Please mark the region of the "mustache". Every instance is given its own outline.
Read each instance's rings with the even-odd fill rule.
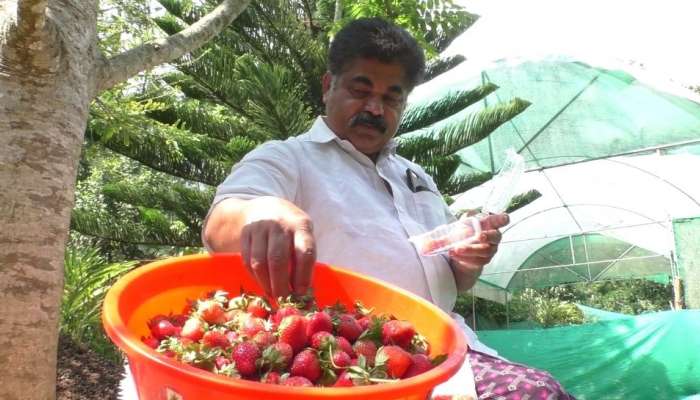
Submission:
[[[366,125],[373,127],[377,129],[383,133],[386,132],[387,127],[384,118],[381,116],[375,116],[367,112],[361,112],[353,117],[350,122],[350,126],[354,127],[361,124]]]

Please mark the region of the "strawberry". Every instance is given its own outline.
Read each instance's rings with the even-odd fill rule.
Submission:
[[[408,349],[416,332],[412,324],[408,321],[393,320],[385,322],[382,328],[382,343],[385,345],[396,345],[406,349]]]
[[[412,363],[406,371],[402,377],[404,379],[412,377],[427,371],[433,368],[433,365],[430,360],[426,355],[422,354],[411,354]]]
[[[321,367],[315,350],[306,348],[295,356],[290,369],[291,376],[303,376],[313,383],[317,381],[321,375]]]
[[[282,371],[286,370],[294,357],[293,351],[290,345],[286,343],[277,342],[267,347],[262,354],[262,366],[269,366],[269,369],[273,370]]]
[[[410,366],[412,362],[411,354],[406,351],[401,347],[393,345],[388,345],[380,348],[377,352],[375,359],[375,364],[378,366],[385,366],[387,374],[391,378],[397,379],[402,377]]]
[[[301,311],[296,307],[289,305],[282,306],[272,315],[272,320],[274,324],[279,325],[284,318],[288,316],[295,315],[301,315]]]
[[[335,387],[349,387],[354,386],[354,383],[349,374],[347,371],[343,371],[333,385]]]
[[[260,381],[263,383],[274,384],[279,384],[280,382],[280,374],[275,371],[271,371],[263,375]]]
[[[336,336],[338,337],[335,337],[339,349],[345,352],[352,357],[355,357],[355,353],[352,346],[349,341],[345,338],[341,336]]]
[[[295,353],[297,353],[303,349],[306,345],[308,338],[306,335],[306,320],[303,316],[297,315],[291,315],[284,318],[279,325],[278,330],[279,342],[287,343],[291,346]]]
[[[351,357],[345,352],[341,350],[333,351],[332,358],[332,364],[335,369],[341,369],[345,368],[349,366],[351,362]]]
[[[196,317],[192,317],[187,320],[182,328],[180,337],[185,338],[193,341],[197,341],[201,339],[204,333],[204,323]]]
[[[277,340],[273,333],[268,331],[259,331],[252,339],[255,344],[262,350],[275,343]]]
[[[159,315],[147,322],[153,337],[159,340],[165,339],[166,337],[175,336],[177,331],[176,328],[166,316]]]
[[[281,381],[281,385],[286,386],[309,387],[313,387],[313,383],[306,378],[302,376],[291,376]]]
[[[358,324],[361,328],[363,332],[369,328],[371,323],[371,320],[369,316],[363,316],[357,319]]]
[[[230,343],[225,334],[219,331],[208,331],[203,334],[202,341],[203,345],[210,348],[214,348],[218,347],[224,349],[230,346]]]
[[[215,367],[220,370],[227,366],[231,364],[231,360],[223,356],[216,356],[215,361]]]
[[[143,343],[150,347],[154,349],[158,348],[160,344],[159,340],[151,336],[145,337],[142,336],[141,339]]]
[[[362,329],[355,318],[349,314],[341,314],[338,318],[336,327],[336,331],[337,335],[344,337],[349,341],[353,342],[359,337],[363,330]]]
[[[241,342],[235,346],[231,355],[231,358],[234,362],[236,368],[241,375],[251,377],[257,372],[256,362],[260,357],[260,351],[255,343],[249,341],[247,342]]]
[[[257,333],[265,329],[265,325],[264,321],[260,318],[248,314],[244,317],[242,317],[242,321],[241,325],[239,329],[240,333],[242,333],[246,335],[250,338],[254,337]]]
[[[224,308],[219,302],[212,300],[206,300],[199,303],[197,310],[201,317],[204,321],[210,324],[222,324],[227,321]]]
[[[189,317],[187,315],[179,314],[176,314],[172,315],[168,318],[172,324],[176,327],[182,327],[186,321]]]
[[[253,297],[247,304],[246,311],[250,313],[254,316],[259,318],[266,319],[268,316],[270,311],[270,307],[265,300],[259,297]]]
[[[313,334],[310,339],[311,345],[315,350],[320,350],[331,345],[336,343],[335,339],[331,333],[324,331],[320,331]]]
[[[226,331],[225,335],[230,344],[234,344],[237,340],[238,342],[239,337],[238,333],[235,331]]]
[[[375,356],[377,351],[377,347],[373,341],[361,339],[357,341],[353,344],[353,349],[355,353],[359,358],[360,355],[364,356],[369,366],[370,365],[374,365]]]
[[[307,317],[308,321],[307,326],[307,336],[310,337],[315,333],[321,331],[332,332],[333,326],[331,318],[326,312],[321,311],[313,313]]]

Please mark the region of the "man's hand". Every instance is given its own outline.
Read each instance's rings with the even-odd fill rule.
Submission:
[[[316,256],[316,248],[311,221],[308,215],[292,203],[276,197],[261,197],[249,200],[228,199],[217,205],[211,215],[205,231],[205,237],[211,248],[217,252],[241,252],[244,264],[269,296],[277,297],[289,295],[290,290],[297,294],[305,294],[310,285]]]
[[[502,236],[498,229],[508,224],[509,218],[507,214],[495,214],[480,219],[482,231],[478,241],[453,248],[449,251],[450,263],[453,269],[457,283],[458,291],[464,291],[469,289],[476,283],[476,279],[480,276],[484,266],[490,262],[497,250]],[[468,218],[466,214],[461,218]]]

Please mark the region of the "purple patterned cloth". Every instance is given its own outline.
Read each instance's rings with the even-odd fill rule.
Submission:
[[[547,372],[519,364],[513,363],[469,349],[468,358],[472,368],[478,399],[507,400],[575,400],[575,398],[564,390],[559,382]]]

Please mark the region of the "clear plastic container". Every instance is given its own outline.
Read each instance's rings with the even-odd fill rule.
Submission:
[[[418,235],[409,237],[409,239],[422,255],[430,256],[447,253],[452,248],[458,245],[465,244],[476,241],[481,233],[481,226],[479,220],[474,217],[469,217],[452,223],[439,226],[428,232]]]
[[[514,197],[517,184],[525,170],[525,162],[523,157],[513,149],[506,149],[506,158],[500,171],[493,179],[490,191],[480,213],[472,217],[464,218],[449,224],[441,225],[426,233],[409,237],[409,239],[423,256],[432,256],[447,253],[452,247],[472,242],[477,242],[481,232],[480,219],[489,214],[499,214],[505,212]]]

